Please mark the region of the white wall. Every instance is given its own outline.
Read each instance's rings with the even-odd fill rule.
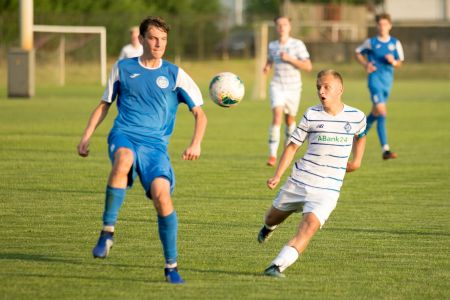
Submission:
[[[450,0],[385,0],[384,5],[384,10],[391,15],[393,21],[438,21],[449,20]]]

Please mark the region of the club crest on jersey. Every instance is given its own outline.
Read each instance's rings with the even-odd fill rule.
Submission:
[[[169,85],[169,80],[164,76],[160,76],[156,79],[156,83],[160,88],[164,89],[168,87]]]
[[[388,44],[388,49],[391,51],[395,50],[395,45],[391,43]]]
[[[350,132],[351,128],[351,126],[349,122],[346,122],[345,126],[344,127],[344,128],[347,133]]]

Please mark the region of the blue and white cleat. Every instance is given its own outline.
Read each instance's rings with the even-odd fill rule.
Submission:
[[[280,278],[284,278],[285,276],[280,270],[279,266],[274,265],[270,265],[264,272],[264,275],[272,277]]]
[[[101,233],[97,243],[95,247],[93,248],[92,253],[94,257],[95,258],[105,258],[108,256],[109,252],[113,245],[113,232],[101,231]]]
[[[164,269],[165,277],[167,282],[173,284],[184,284],[185,282],[182,278],[178,271],[177,267],[173,267],[175,268],[166,268]]]

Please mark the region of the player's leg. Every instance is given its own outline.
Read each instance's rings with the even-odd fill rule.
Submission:
[[[281,87],[275,84],[271,84],[269,89],[270,93],[270,98],[272,113],[272,120],[269,129],[269,158],[266,164],[270,166],[275,166],[276,162],[277,154],[280,141],[280,133],[283,115],[283,108],[285,104],[285,97],[284,92]]]
[[[297,124],[295,118],[297,114],[300,103],[300,101],[301,89],[299,90],[295,90],[287,92],[286,93],[287,98],[284,110],[285,116],[285,125],[286,123],[285,132],[285,144],[286,146],[288,142],[290,137],[296,128]]]
[[[272,122],[269,129],[269,158],[267,162],[268,166],[274,166],[276,163],[277,154],[280,141],[280,132],[283,114],[283,107],[277,106],[272,108]]]
[[[286,146],[288,142],[290,137],[296,128],[296,126],[295,115],[286,114],[285,117],[286,128],[285,129],[285,144]]]
[[[178,273],[177,262],[177,240],[178,224],[177,215],[173,205],[171,195],[175,185],[175,178],[171,164],[168,156],[165,147],[160,148],[141,146],[138,152],[138,166],[141,182],[145,190],[148,197],[153,200],[153,204],[157,213],[158,229],[165,259],[165,266],[164,271],[166,280],[170,283],[181,284],[185,282]]]
[[[377,131],[380,143],[382,150],[382,158],[386,160],[387,159],[394,159],[398,156],[397,155],[396,153],[390,151],[390,147],[388,143],[386,122],[387,112],[386,102],[381,102],[383,103],[378,103],[374,108],[374,114],[375,112],[378,116]]]
[[[282,249],[276,258],[271,262],[270,266],[266,269],[264,273],[269,276],[278,277],[284,277],[283,271],[295,262],[298,258],[300,253],[304,251],[312,238],[320,227],[321,223],[317,217],[314,213],[306,213],[303,218],[299,226],[297,233]]]
[[[170,183],[168,179],[163,177],[159,177],[154,179],[151,185],[151,197],[157,212],[159,236],[163,247],[163,251],[165,259],[165,275],[166,279],[169,283],[180,284],[184,283],[184,281],[178,272],[177,265],[177,240],[178,222],[176,213],[174,209],[170,193]]]
[[[273,232],[279,224],[281,224],[285,219],[291,215],[294,211],[283,211],[271,206],[267,212],[265,216],[264,223],[263,227],[260,230],[257,239],[259,243],[262,243],[269,239]]]
[[[118,214],[125,197],[127,184],[128,184],[128,177],[134,161],[134,155],[131,149],[124,147],[119,147],[113,154],[113,166],[108,180],[108,184],[106,188],[105,205],[103,215],[103,228],[97,243],[92,252],[95,258],[103,258],[107,257],[113,244],[113,236]]]

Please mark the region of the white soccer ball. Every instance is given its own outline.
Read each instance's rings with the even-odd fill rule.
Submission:
[[[237,105],[243,98],[245,93],[245,89],[244,85],[242,81],[238,76],[233,73],[229,72],[223,72],[214,76],[211,81],[209,87],[209,93],[211,98],[214,102],[220,106],[225,107],[229,107]]]

